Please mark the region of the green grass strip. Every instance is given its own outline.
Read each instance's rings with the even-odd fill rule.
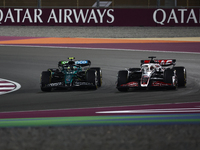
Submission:
[[[129,116],[92,116],[72,117],[57,117],[37,118],[26,118],[6,119],[0,119],[0,127],[27,127],[48,126],[64,126],[85,125],[113,125],[134,124],[147,124],[174,123],[200,123],[200,114],[185,114],[183,115],[141,115],[133,116],[135,115]]]

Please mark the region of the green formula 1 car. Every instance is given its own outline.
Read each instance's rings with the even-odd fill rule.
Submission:
[[[47,92],[51,91],[53,89],[63,88],[72,89],[76,87],[79,87],[91,89],[96,89],[102,85],[102,72],[100,67],[90,67],[92,61],[88,60],[73,60],[76,58],[72,57],[67,58],[70,60],[66,61],[59,61],[58,64],[58,68],[51,68],[46,71],[43,71],[41,74],[40,86],[42,91]]]

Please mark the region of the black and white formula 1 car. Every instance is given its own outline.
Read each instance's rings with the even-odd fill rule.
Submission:
[[[42,91],[47,92],[51,91],[53,89],[63,88],[72,89],[76,87],[79,87],[92,89],[96,89],[102,85],[102,72],[100,67],[90,67],[92,61],[88,60],[73,60],[76,58],[72,57],[68,57],[69,60],[63,61],[59,61],[58,64],[58,68],[51,68],[46,70],[48,71],[44,71],[41,73],[40,86]]]
[[[153,57],[148,57],[151,59],[149,60],[141,60],[141,67],[139,68],[131,68],[124,70],[120,70],[118,73],[117,83],[116,88],[120,91],[128,91],[129,88],[141,88],[160,87],[167,87],[172,89],[176,89],[178,87],[185,87],[186,85],[187,80],[186,75],[186,71],[185,67],[175,67],[176,60],[174,59],[153,59],[157,57],[151,56]]]

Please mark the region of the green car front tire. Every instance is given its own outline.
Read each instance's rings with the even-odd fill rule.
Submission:
[[[43,71],[41,74],[41,90],[44,92],[50,92],[52,88],[50,87],[46,87],[46,83],[47,84],[51,83],[51,72],[49,71]]]

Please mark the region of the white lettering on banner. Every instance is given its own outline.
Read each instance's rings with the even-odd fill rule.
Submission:
[[[57,16],[56,17],[56,13],[54,9],[52,9],[47,22],[48,23],[52,21],[56,23],[74,23],[89,23],[93,20],[96,23],[102,23],[104,22],[103,18],[106,17],[105,14],[107,14],[107,17],[108,17],[112,20],[107,19],[107,23],[113,23],[114,21],[114,16],[110,13],[115,11],[112,9],[104,9],[102,12],[98,9],[86,9],[85,11],[82,9],[59,9],[57,14],[59,15]],[[107,13],[106,12],[107,10]]]
[[[184,23],[184,12],[188,10],[186,9],[178,9],[178,11],[181,11],[181,23]]]
[[[90,20],[92,19],[96,22],[94,23],[98,23],[94,10],[95,9],[92,9],[89,17],[87,23],[90,23]]]
[[[1,23],[1,22],[3,18],[3,13],[1,9],[0,12],[0,25]]]
[[[193,19],[196,24],[197,22],[197,20],[193,9],[191,9],[191,11],[187,20],[187,24],[191,18],[192,19]]]
[[[15,9],[13,10],[17,12],[17,22],[20,22],[20,11],[23,11],[23,9]]]
[[[32,19],[29,12],[29,9],[26,9],[26,11],[24,17],[22,21],[23,22],[26,20],[24,19],[28,19],[30,23],[31,22],[32,24]]]
[[[169,15],[168,17],[168,15],[164,9],[158,9],[156,10],[155,10],[153,14],[153,18],[154,22],[158,24],[165,25],[164,22],[165,24],[166,18],[167,20],[166,24],[167,23],[171,23],[169,22],[173,21],[177,24],[178,23],[184,24],[182,23],[187,23],[187,24],[192,22],[196,24],[197,23],[198,23],[196,15],[197,16],[198,14],[195,14],[194,9],[178,9],[176,12],[173,8],[171,11]],[[162,13],[162,19],[160,20],[158,20],[157,15],[158,12]],[[188,12],[186,11],[190,11],[188,17],[185,12]],[[200,24],[200,9],[199,11],[199,22]],[[186,22],[183,20],[187,17],[187,22],[186,20]],[[179,11],[180,13],[180,14],[178,13]]]
[[[70,17],[72,15],[72,11],[69,9],[64,9],[64,23],[68,23],[67,22],[68,19],[70,23],[74,23],[73,22]],[[69,14],[67,12],[68,10]]]
[[[8,20],[6,19],[11,19],[12,22],[14,22],[14,19],[12,14],[11,9],[8,9],[8,11],[4,21],[5,22]]]
[[[175,23],[179,23],[178,22],[174,9],[173,8],[168,19],[167,23],[169,23],[171,19],[174,19]]]
[[[109,9],[107,12],[107,16],[111,18],[111,21],[108,21],[107,19],[107,23],[113,23],[114,21],[114,17],[111,13],[110,15],[110,11],[114,12],[114,9]]]
[[[49,9],[51,10],[44,13],[46,15],[43,15],[43,9],[27,9],[17,8],[13,9],[11,8],[9,9],[0,9],[0,24],[7,23],[34,23],[60,23],[83,23],[88,24],[92,22],[97,23],[113,23],[115,19],[114,14],[113,16],[114,9]],[[45,22],[42,20],[45,19]],[[46,13],[48,12],[49,14]],[[192,19],[192,14],[191,17]]]
[[[34,23],[38,23],[37,22],[38,19],[40,23],[43,23],[42,18],[41,20],[42,10],[40,9],[35,9],[34,12]],[[39,14],[36,13],[39,12]]]
[[[83,11],[81,8],[77,17],[76,9],[73,9],[74,15],[76,22],[77,24],[79,22],[80,16],[81,16],[83,23],[85,23],[88,13],[89,9],[88,8],[85,16],[84,15]]]
[[[24,12],[23,17],[22,15],[23,9],[14,9],[12,13],[12,10],[10,9],[9,8],[4,19],[4,22],[7,22],[9,20],[14,23],[16,22],[18,23],[22,22],[23,23],[26,21],[24,20],[28,20],[28,22],[32,23],[33,21],[31,15],[28,8],[27,10],[26,8],[25,14]],[[42,12],[42,10],[40,9],[34,9],[34,23],[37,23],[37,20],[39,20],[39,22],[43,22],[41,18]],[[0,8],[0,24],[2,23],[1,21],[3,20],[3,16],[4,16],[3,12]],[[21,21],[21,15],[23,19]],[[16,12],[16,16],[15,14],[14,12]],[[37,13],[38,12],[40,13]]]
[[[59,9],[59,23],[62,23],[62,9]]]
[[[97,11],[99,15],[100,19],[100,23],[103,23],[103,18],[105,14],[106,10],[105,8],[102,14],[101,13],[101,12],[98,8]]]
[[[55,23],[59,22],[57,21],[57,17],[56,17],[54,9],[52,9],[52,10],[49,17],[47,22],[49,23],[51,18],[52,19],[53,19]]]
[[[162,22],[164,22],[166,18],[166,14],[164,10],[162,9],[156,9],[158,10],[154,11],[153,17],[154,21],[155,22],[159,24],[164,25],[164,23]],[[158,21],[156,15],[157,17],[157,12],[160,11],[163,13],[163,17],[161,21]]]

